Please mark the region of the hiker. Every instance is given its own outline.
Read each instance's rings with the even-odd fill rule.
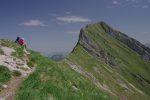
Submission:
[[[23,50],[26,54],[30,54],[31,53],[27,51],[27,46],[24,38],[17,37],[17,40],[16,38],[15,43],[19,44],[22,48],[23,46]]]
[[[25,47],[26,49],[26,44],[24,38],[20,38],[19,41],[19,43],[20,45]]]
[[[21,46],[25,44],[24,38],[20,38],[19,41],[18,41]]]
[[[17,37],[15,41],[15,43],[19,43],[19,41],[20,37]]]
[[[23,38],[17,37],[15,41],[17,43],[20,45],[25,47],[26,49],[27,47],[25,41],[25,39]]]

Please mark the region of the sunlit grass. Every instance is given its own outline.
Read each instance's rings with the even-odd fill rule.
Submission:
[[[17,93],[16,99],[19,100],[47,100],[51,98],[52,98],[55,100],[110,100],[115,99],[106,93],[101,91],[90,81],[81,75],[77,73],[73,70],[66,64],[62,61],[63,62],[57,62],[57,63],[52,61],[47,58],[41,56],[40,54],[32,52],[32,59],[34,63],[37,63],[36,71],[25,80]]]

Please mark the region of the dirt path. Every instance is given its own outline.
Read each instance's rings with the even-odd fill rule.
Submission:
[[[28,76],[34,72],[36,67],[33,67],[32,72],[25,77],[23,76],[16,77],[12,77],[10,81],[6,84],[7,86],[7,88],[3,89],[0,93],[0,100],[15,100],[16,93],[20,86],[23,80],[27,78]]]
[[[18,77],[14,77],[7,83],[8,87],[1,91],[0,94],[0,100],[14,100],[15,98],[15,94],[17,90],[21,84],[22,80],[23,82],[24,77],[20,77],[22,76]]]
[[[15,94],[18,89],[20,86],[22,81],[26,78],[33,72],[34,72],[35,68],[36,67],[30,68],[28,65],[26,60],[23,60],[15,57],[11,55],[11,54],[16,51],[12,48],[0,46],[0,50],[1,48],[4,52],[4,54],[2,55],[0,55],[0,64],[5,66],[11,71],[19,71],[21,74],[21,76],[17,77],[12,76],[12,77],[10,81],[3,85],[4,88],[4,85],[6,86],[5,87],[0,93],[0,100],[14,100],[15,98]],[[26,51],[24,54],[29,55],[27,54],[31,54],[30,53]]]

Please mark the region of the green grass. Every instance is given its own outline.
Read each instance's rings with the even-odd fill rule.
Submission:
[[[149,85],[150,79],[150,62],[143,60],[139,55],[124,44],[118,40],[112,37],[104,31],[100,24],[93,24],[84,29],[85,34],[101,49],[101,54],[103,53],[104,57],[95,57],[84,49],[82,45],[80,44],[77,45],[73,53],[70,54],[66,59],[73,63],[78,65],[98,79],[100,83],[104,86],[106,85],[111,91],[117,95],[119,99],[138,100],[149,100],[150,96],[150,83]],[[34,67],[36,64],[36,69],[34,73],[31,74],[28,78],[24,80],[21,86],[17,92],[16,100],[71,100],[113,100],[117,98],[102,90],[99,90],[90,80],[78,73],[73,70],[63,61],[56,62],[48,59],[48,58],[42,56],[40,53],[36,52],[30,51],[31,53],[28,64],[30,67]],[[4,46],[13,47],[16,51],[12,55],[18,58],[22,59],[23,55],[23,48],[11,42],[6,40],[2,41],[0,39],[0,44]],[[0,78],[4,81],[2,82],[6,82],[10,79],[4,72],[10,72],[5,69],[1,74]],[[113,63],[112,64],[104,62],[107,60]],[[143,94],[139,93],[136,89],[137,89],[143,92]],[[16,71],[14,74],[19,75]]]
[[[4,39],[0,39],[0,45],[3,46],[13,48],[19,47],[17,46],[19,45],[14,42],[9,40]]]
[[[113,38],[106,33],[100,33],[99,28],[101,26],[95,25],[97,26],[90,27],[92,28],[87,30],[96,33],[97,31],[98,36],[94,36],[93,34],[88,34],[94,41],[108,52],[113,55],[116,59],[118,64],[117,65],[116,67],[120,67],[115,71],[117,71],[122,75],[128,79],[129,81],[133,83],[139,88],[150,95],[150,90],[149,92],[150,86],[150,85],[139,85],[143,83],[141,83],[135,79],[135,78],[130,75],[131,73],[135,74],[139,74],[141,75],[148,80],[150,80],[150,76],[149,78],[150,72],[150,64],[149,62],[144,60],[137,54],[132,50],[126,46],[126,45],[119,41]],[[120,71],[118,69],[122,69],[123,71]],[[124,73],[122,72],[125,71],[127,71]],[[106,43],[103,42],[106,41]],[[122,68],[123,68],[125,69],[123,70]],[[122,66],[117,66],[120,65]]]
[[[21,76],[21,72],[16,70],[15,69],[12,73],[12,75],[17,77],[20,76]]]
[[[4,53],[4,52],[0,47],[0,55],[3,55]]]
[[[24,46],[21,46],[14,42],[9,40],[4,39],[0,39],[0,45],[6,47],[12,48],[16,50],[16,52],[14,52],[13,51],[12,56],[14,56],[18,58],[22,59],[24,55],[24,51],[22,50],[24,50]],[[0,48],[0,54],[3,54],[4,53]]]
[[[9,81],[11,77],[11,73],[9,69],[7,67],[0,65],[0,83],[3,83]]]
[[[20,59],[22,59],[24,56],[24,47],[22,46],[18,46],[20,47],[15,48],[15,52],[12,52],[12,56],[16,57]]]
[[[27,65],[32,68],[33,66],[34,68],[36,64],[35,63],[36,60],[34,56],[32,55],[31,57],[29,54],[28,59],[29,57],[29,63],[28,61]],[[30,51],[30,50],[29,49],[29,51]],[[31,50],[31,52],[32,52],[32,51]]]
[[[84,29],[85,34],[96,44],[105,51],[105,57],[109,60],[113,60],[111,61],[115,64],[114,65],[106,64],[103,58],[99,58],[95,57],[88,52],[79,44],[75,48],[74,52],[69,55],[68,59],[73,62],[80,65],[82,67],[87,71],[91,73],[98,79],[99,79],[100,83],[108,85],[112,91],[116,92],[119,97],[124,96],[131,100],[134,99],[139,100],[143,99],[144,100],[150,98],[150,84],[144,81],[146,80],[150,81],[150,62],[144,60],[136,53],[124,44],[121,42],[115,39],[106,33],[104,31],[100,25],[98,24],[92,24],[94,25],[89,25],[89,27]],[[136,91],[129,83],[133,84],[134,86],[146,94],[144,96]],[[129,88],[128,90],[124,88],[121,84],[125,85]],[[133,91],[134,91],[134,94],[129,91],[129,89]],[[144,78],[142,81],[140,79]]]
[[[100,90],[90,81],[70,68],[67,64],[62,61],[63,62],[57,62],[57,63],[48,59],[49,58],[42,57],[40,54],[32,52],[32,60],[37,64],[36,71],[27,78],[22,84],[16,96],[16,100],[49,100],[50,98],[56,100],[111,100],[115,99],[114,97]]]

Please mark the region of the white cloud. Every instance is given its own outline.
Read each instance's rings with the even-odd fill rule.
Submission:
[[[67,34],[79,34],[79,31],[68,31]]]
[[[127,2],[132,2],[137,3],[143,1],[141,0],[124,0]]]
[[[66,12],[64,13],[66,14],[70,14],[72,13],[68,11]]]
[[[109,3],[112,3],[108,6],[107,7],[107,8],[111,8],[120,7],[128,7],[141,8],[149,8],[150,4],[149,6],[150,0],[113,0]],[[145,5],[144,6],[144,4],[145,4]]]
[[[111,2],[113,3],[111,4],[117,5],[121,5],[121,2],[120,2],[116,0]]]
[[[36,19],[34,20],[30,20],[26,22],[22,23],[22,25],[27,26],[35,26],[33,27],[40,26],[49,26],[45,24],[41,21]]]
[[[65,16],[61,17],[56,17],[56,21],[57,20],[61,22],[70,23],[80,23],[87,22],[91,22],[91,20],[90,19],[79,16]]]
[[[144,2],[146,3],[150,3],[150,0],[122,0],[126,2],[136,3],[136,4]]]
[[[147,5],[143,5],[142,8],[148,8],[148,6]]]

